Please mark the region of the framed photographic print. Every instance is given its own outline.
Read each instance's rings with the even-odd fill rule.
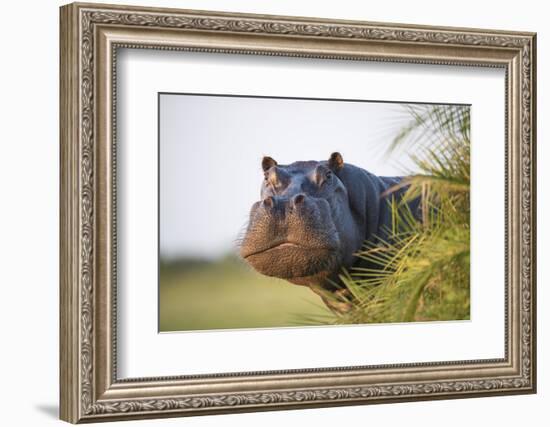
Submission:
[[[449,28],[92,4],[72,4],[61,7],[61,315],[60,347],[61,418],[71,423],[296,408],[527,393],[536,391],[536,332],[535,33]]]

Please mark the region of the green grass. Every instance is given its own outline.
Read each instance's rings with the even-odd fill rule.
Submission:
[[[323,323],[323,319],[327,319],[326,323],[330,323],[331,316],[319,297],[306,287],[291,284],[283,280],[266,277],[255,272],[234,257],[229,257],[213,262],[186,260],[161,264],[160,275],[160,332],[194,330],[300,326]]]

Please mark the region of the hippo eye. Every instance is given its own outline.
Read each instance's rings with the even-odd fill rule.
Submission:
[[[321,185],[323,185],[331,180],[332,176],[332,172],[331,170],[327,170],[324,175],[324,179],[322,180]]]
[[[323,168],[318,168],[316,171],[314,178],[314,182],[320,187],[324,186],[327,182],[331,180],[332,176],[332,171],[330,170],[326,170]]]

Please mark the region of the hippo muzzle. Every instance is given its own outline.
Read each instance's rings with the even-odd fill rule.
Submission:
[[[255,269],[262,274],[300,282],[310,277],[328,276],[341,265],[341,242],[331,214],[331,208],[326,200],[309,196],[301,192],[296,194],[277,195],[269,196],[253,205],[250,214],[250,222],[241,246],[241,256]]]

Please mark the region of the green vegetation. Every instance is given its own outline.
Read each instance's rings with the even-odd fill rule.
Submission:
[[[303,325],[298,317],[315,317],[328,313],[320,298],[306,287],[292,285],[285,281],[260,275],[252,270],[241,261],[230,256],[217,261],[191,260],[180,260],[176,262],[161,264],[159,297],[160,303],[160,322],[159,327],[161,332],[192,330],[276,327]]]
[[[375,268],[354,268],[341,274],[346,291],[339,298],[351,304],[351,308],[347,313],[333,318],[332,322],[337,324],[397,322],[468,319],[470,314],[470,116],[468,107],[456,106],[416,106],[407,108],[412,119],[394,141],[390,151],[406,148],[422,173],[410,177],[406,182],[409,186],[402,203],[392,202],[393,223],[389,240],[380,245],[364,247],[357,255]],[[422,222],[416,221],[406,203],[416,197],[421,197]]]

